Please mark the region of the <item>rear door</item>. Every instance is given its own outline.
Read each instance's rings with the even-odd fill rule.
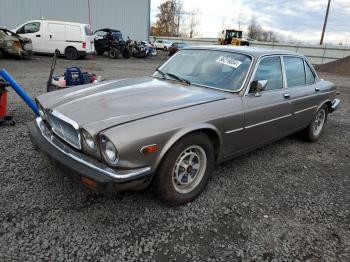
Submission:
[[[242,97],[245,113],[245,122],[244,133],[246,145],[246,149],[250,149],[258,147],[271,141],[285,136],[289,131],[291,127],[291,103],[285,88],[281,56],[269,56],[261,59],[258,63],[252,81],[267,80],[267,90],[260,92],[258,96],[248,90],[247,94]]]
[[[292,104],[293,116],[293,130],[297,130],[301,128],[305,127],[309,124],[317,109],[317,107],[320,102],[319,90],[316,84],[316,75],[308,64],[303,57],[295,56],[283,56],[283,60],[285,69],[286,78],[287,90],[290,95]]]

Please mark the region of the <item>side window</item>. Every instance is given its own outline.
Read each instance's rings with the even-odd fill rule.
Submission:
[[[18,34],[23,34],[34,33],[39,32],[40,28],[40,22],[32,22],[30,23],[29,23],[25,25],[18,30],[17,31]]]
[[[288,87],[294,87],[301,86],[305,85],[305,76],[304,63],[302,58],[285,56],[287,57],[284,57],[284,61],[286,73],[287,83]]]
[[[305,60],[305,65],[306,81],[306,85],[311,85],[315,83],[315,75],[311,69],[308,63],[307,64]]]
[[[259,64],[255,75],[253,80],[256,81],[263,80],[267,80],[267,90],[283,89],[283,79],[282,72],[281,61],[280,57],[268,57],[262,59]]]

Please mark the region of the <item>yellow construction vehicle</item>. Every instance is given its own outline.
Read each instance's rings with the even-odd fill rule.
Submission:
[[[228,29],[223,31],[222,32],[222,36],[223,37],[219,38],[219,44],[222,45],[230,45],[245,46],[249,46],[249,42],[248,41],[243,39],[242,36],[243,36],[243,32],[242,30]]]

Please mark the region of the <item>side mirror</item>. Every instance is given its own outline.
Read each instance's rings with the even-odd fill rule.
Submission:
[[[254,93],[255,96],[260,96],[260,92],[264,91],[266,90],[268,81],[266,80],[255,80],[257,81],[253,81],[250,86],[250,93]]]

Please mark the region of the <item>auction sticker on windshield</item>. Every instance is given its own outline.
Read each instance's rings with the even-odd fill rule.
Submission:
[[[216,62],[227,65],[228,66],[230,66],[234,68],[237,68],[243,63],[239,61],[229,57],[221,56],[216,60]]]

